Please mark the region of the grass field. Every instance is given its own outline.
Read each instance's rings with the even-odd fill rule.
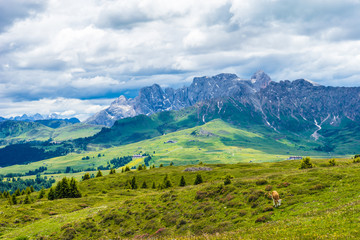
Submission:
[[[49,201],[44,199],[36,200],[38,193],[32,193],[33,203],[9,206],[6,199],[0,199],[0,213],[1,234],[3,239],[15,239],[20,236],[24,239],[104,239],[142,238],[212,239],[357,239],[359,235],[360,211],[360,187],[357,183],[360,179],[360,164],[352,163],[352,159],[337,159],[337,166],[330,167],[325,159],[312,160],[317,167],[311,169],[299,170],[299,161],[287,161],[268,163],[252,163],[195,165],[191,167],[210,167],[212,171],[187,172],[183,171],[190,166],[174,166],[115,174],[80,182],[79,187],[84,197],[77,199],[64,199]],[[125,189],[125,182],[134,177],[139,187],[145,181],[149,187],[162,183],[167,173],[174,187],[166,189]],[[271,190],[278,190],[283,204],[278,208],[273,208],[271,199],[265,194]],[[205,183],[193,185],[195,178],[199,172]],[[224,178],[227,174],[233,177],[229,185],[224,185]],[[178,187],[182,175],[185,179],[188,186]],[[23,195],[17,199],[22,201]]]
[[[158,166],[161,164],[168,165],[172,162],[176,165],[181,165],[196,164],[200,162],[209,163],[227,163],[252,162],[256,163],[263,162],[273,162],[287,159],[290,155],[311,156],[317,158],[329,157],[327,153],[312,150],[317,143],[293,138],[289,139],[284,136],[265,129],[239,129],[231,125],[220,120],[214,120],[204,125],[179,131],[131,144],[90,152],[74,153],[64,156],[31,163],[26,165],[15,165],[0,169],[0,174],[13,173],[23,173],[44,166],[48,168],[47,172],[55,172],[60,171],[64,172],[66,167],[71,167],[76,170],[81,170],[89,168],[96,168],[101,165],[106,166],[111,159],[118,157],[131,155],[142,153],[148,153],[152,155],[152,160],[151,164]],[[129,163],[129,167],[143,163],[137,159],[138,162]],[[91,148],[98,149],[102,149],[98,146],[94,144]],[[90,156],[90,160],[81,160],[86,156]],[[101,157],[97,154],[106,155]]]

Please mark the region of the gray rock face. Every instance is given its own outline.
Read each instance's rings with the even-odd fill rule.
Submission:
[[[345,118],[356,122],[360,122],[360,87],[329,87],[321,86],[308,80],[301,79],[293,81],[272,82],[269,76],[262,71],[258,71],[248,80],[241,79],[234,74],[221,74],[211,77],[195,77],[190,86],[177,89],[167,88],[164,90],[157,84],[147,87],[141,89],[138,96],[133,99],[127,99],[122,95],[112,103],[110,107],[94,115],[86,121],[88,123],[112,126],[115,121],[122,118],[135,116],[141,114],[149,115],[157,112],[169,110],[177,110],[197,104],[206,103],[216,104],[218,109],[221,108],[222,100],[230,98],[244,106],[248,106],[262,116],[262,121],[267,125],[277,129],[285,126],[289,129],[295,127],[293,122],[307,122],[300,127],[310,126],[308,128],[320,127],[325,121],[332,125],[339,125]]]

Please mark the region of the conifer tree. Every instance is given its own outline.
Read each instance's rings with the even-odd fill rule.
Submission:
[[[136,179],[135,176],[134,176],[131,181],[131,189],[137,189]]]
[[[16,205],[17,203],[17,199],[15,194],[12,194],[11,198],[11,202]]]
[[[162,165],[164,164],[161,164],[160,163],[159,168],[164,166]]]
[[[24,188],[21,192],[21,195],[24,195],[26,193]]]
[[[124,168],[122,168],[121,173],[124,173]]]
[[[175,164],[171,161],[169,165],[172,166]]]
[[[80,190],[78,188],[76,180],[73,178],[71,178],[69,186],[69,195],[66,197],[71,198],[80,198],[81,196]]]
[[[39,192],[38,199],[42,199],[45,195],[45,191],[43,187],[42,187],[40,191]]]
[[[26,194],[25,198],[23,203],[26,204],[30,204],[31,203],[31,199],[29,195],[30,194]]]
[[[25,191],[26,194],[30,194],[31,192],[30,188],[28,186]]]
[[[125,189],[132,189],[131,184],[131,180],[128,179],[125,183]]]
[[[154,183],[153,181],[152,188],[152,189],[156,189],[155,181]]]
[[[9,195],[8,197],[8,201],[9,205],[14,205],[14,204],[12,200],[12,196]]]
[[[102,177],[103,176],[101,170],[98,170],[96,177]]]
[[[141,187],[142,188],[147,188],[147,186],[146,181],[144,181]]]
[[[164,188],[168,188],[172,187],[172,184],[170,179],[168,175],[169,174],[166,174],[164,179],[163,182],[163,186]]]
[[[182,176],[180,182],[179,186],[184,187],[182,186],[186,186],[186,184],[184,176]]]
[[[85,173],[85,175],[83,177],[83,181],[90,179],[90,174],[89,173]]]
[[[113,168],[111,169],[109,174],[115,174],[115,169]]]
[[[146,164],[143,164],[143,170],[146,170],[147,169]]]
[[[30,191],[33,192],[35,191],[33,186],[31,184],[30,189]]]
[[[127,166],[126,166],[124,171],[126,172],[131,170],[130,169],[128,166]]]
[[[143,168],[141,164],[140,164],[137,169],[138,170],[143,170]]]
[[[48,195],[48,200],[54,200],[55,198],[55,192],[53,188],[50,188]]]
[[[203,180],[201,174],[197,174],[194,184],[195,185],[197,185],[203,183]]]
[[[21,195],[19,187],[14,193],[16,196],[20,196]]]

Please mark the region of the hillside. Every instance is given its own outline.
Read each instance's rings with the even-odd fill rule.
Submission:
[[[86,137],[91,136],[100,131],[102,127],[97,125],[91,125],[80,123],[74,123],[70,121],[60,120],[40,120],[35,122],[15,121],[6,121],[0,122],[0,142],[4,145],[16,143],[20,142],[37,141],[47,141],[48,139],[52,139],[55,141],[62,141],[82,137]]]
[[[219,164],[213,165],[176,166],[113,174],[84,181],[79,186],[83,196],[79,199],[64,199],[49,201],[45,199],[37,200],[38,193],[32,193],[33,203],[8,206],[7,199],[0,199],[0,218],[3,239],[13,239],[17,237],[43,239],[111,239],[141,237],[156,237],[184,239],[226,239],[232,238],[259,239],[275,238],[280,239],[354,239],[358,237],[359,204],[358,199],[360,188],[356,182],[360,181],[360,166],[349,159],[337,160],[338,165],[333,167],[328,166],[327,160],[315,160],[316,168],[299,171],[299,161],[287,161],[272,163],[243,163],[228,165]],[[278,191],[282,200],[282,205],[278,208],[272,208],[272,201],[265,195],[270,189]],[[153,182],[156,186],[163,183],[166,173],[174,186],[164,189],[152,189]],[[211,168],[211,171],[188,172],[183,170],[189,167],[202,167]],[[138,186],[137,190],[127,189],[126,182],[134,177]],[[193,185],[198,172],[205,182],[198,185]],[[224,177],[229,174],[233,177],[230,184],[224,186]],[[187,183],[185,187],[178,187],[182,175]],[[145,180],[148,188],[140,188]],[[17,200],[22,201],[25,196],[20,196]]]
[[[328,153],[314,150],[315,147],[320,145],[313,141],[304,141],[302,138],[294,136],[288,137],[262,126],[250,129],[240,129],[233,125],[220,120],[214,120],[203,125],[170,133],[149,139],[130,144],[100,150],[100,148],[95,145],[90,144],[89,148],[98,149],[97,151],[74,153],[63,156],[32,163],[25,165],[16,165],[0,169],[0,174],[15,173],[23,173],[44,166],[48,168],[47,172],[61,171],[64,172],[66,167],[70,167],[78,171],[107,165],[114,158],[138,154],[149,153],[152,158],[150,164],[154,164],[158,166],[161,164],[169,165],[171,161],[176,165],[180,165],[195,164],[201,161],[205,163],[225,163],[277,161],[284,160],[293,155],[321,157],[327,157]],[[143,163],[143,159],[134,159],[131,166]],[[87,156],[91,157],[88,159],[82,159]],[[97,157],[100,153],[101,157]]]

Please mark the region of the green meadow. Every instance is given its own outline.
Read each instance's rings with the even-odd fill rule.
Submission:
[[[84,170],[90,168],[96,168],[100,166],[105,166],[114,158],[131,155],[147,153],[152,156],[151,164],[158,166],[161,164],[168,165],[172,162],[175,166],[182,165],[196,164],[200,162],[207,163],[225,163],[230,164],[242,162],[251,162],[255,163],[264,162],[273,162],[285,160],[290,156],[311,156],[315,158],[325,158],[329,156],[328,153],[321,152],[313,150],[317,145],[315,142],[302,140],[302,138],[294,136],[288,137],[270,130],[268,128],[259,126],[251,129],[240,129],[232,125],[221,120],[214,120],[203,125],[162,135],[160,136],[138,142],[110,148],[104,148],[103,145],[91,144],[87,147],[96,151],[83,151],[79,153],[71,153],[65,156],[58,157],[37,162],[30,163],[26,165],[14,165],[0,169],[0,174],[15,173],[23,173],[44,166],[48,168],[47,172],[51,173],[60,171],[64,172],[66,167],[70,167],[76,170]],[[137,158],[134,162],[129,163],[130,167],[144,163]],[[89,159],[81,160],[88,155]]]
[[[194,239],[357,239],[359,235],[360,204],[359,199],[360,164],[353,163],[352,159],[336,159],[336,166],[330,166],[327,159],[311,159],[316,167],[309,169],[299,169],[300,161],[289,161],[258,163],[214,164],[200,164],[188,166],[171,166],[113,174],[78,182],[82,197],[74,199],[61,199],[50,201],[46,199],[37,199],[38,192],[31,193],[32,204],[21,204],[25,196],[18,196],[18,205],[9,205],[7,199],[0,199],[0,219],[2,239],[123,239],[127,238]],[[282,205],[275,209],[267,193],[276,189],[282,200]],[[210,169],[195,172],[183,171],[189,167],[205,167]],[[165,188],[161,187],[167,174],[172,186]],[[137,189],[129,189],[127,181],[135,179]],[[201,175],[203,183],[193,185],[197,174]],[[185,178],[186,186],[179,187],[181,177]],[[229,176],[230,183],[225,184],[225,176]],[[148,188],[141,188],[145,182]],[[157,186],[153,190],[152,185]]]

